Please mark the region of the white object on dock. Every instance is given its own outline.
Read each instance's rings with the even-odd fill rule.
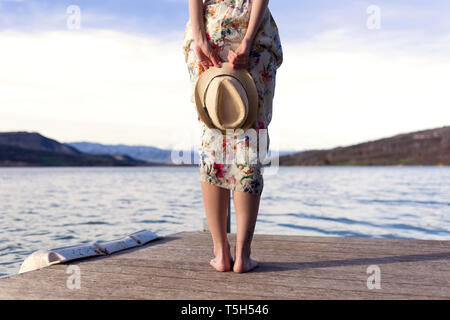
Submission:
[[[55,264],[61,263],[69,261],[93,256],[104,255],[96,246],[92,245],[79,245],[75,246],[71,246],[58,248],[47,250],[40,250],[33,253],[25,259],[20,268],[19,273],[22,273],[39,269]]]
[[[69,262],[69,261],[103,255],[108,255],[120,251],[143,245],[151,241],[160,238],[153,232],[145,229],[134,233],[124,238],[103,243],[96,243],[92,245],[78,245],[58,248],[47,250],[40,250],[33,253],[25,259],[20,268],[19,273],[22,273],[48,267],[54,264]]]
[[[138,244],[134,239],[129,236],[125,237],[126,238],[111,241],[103,243],[95,243],[95,246],[100,250],[106,254],[110,254],[127,249],[128,249],[139,246],[139,242]]]
[[[61,248],[50,249],[50,251],[56,253],[62,257],[63,259],[60,260],[60,262],[65,262],[88,257],[103,255],[103,253],[94,245],[73,245],[75,246],[59,247]]]
[[[129,237],[130,237],[135,240],[135,241],[141,245],[143,245],[151,241],[160,238],[154,232],[147,230],[144,229],[129,235]]]
[[[33,253],[26,258],[22,264],[18,273],[22,273],[34,270],[43,268],[49,266],[53,264],[60,263],[61,258],[57,253],[46,250],[40,250]]]

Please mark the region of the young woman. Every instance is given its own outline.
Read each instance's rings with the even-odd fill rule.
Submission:
[[[189,0],[189,8],[190,18],[186,26],[183,48],[192,86],[192,92],[194,93],[196,83],[201,73],[212,67],[220,68],[222,62],[226,61],[232,64],[233,68],[245,68],[250,72],[258,91],[258,114],[252,128],[258,132],[267,132],[267,128],[271,120],[276,71],[282,63],[283,55],[277,26],[268,8],[268,0]],[[211,143],[211,135],[206,133],[208,129],[199,117],[201,129],[200,164],[201,187],[206,216],[213,240],[215,258],[209,262],[217,271],[247,272],[257,267],[258,263],[250,257],[252,239],[256,222],[263,185],[262,167],[261,163],[240,163],[224,164],[216,161],[217,143]],[[234,263],[232,259],[226,231],[227,210],[229,190],[233,190],[233,196],[236,213],[236,242]],[[228,139],[224,137],[220,147],[227,150],[236,150],[236,143],[247,148],[255,148],[248,140]],[[194,102],[193,95],[190,100]]]

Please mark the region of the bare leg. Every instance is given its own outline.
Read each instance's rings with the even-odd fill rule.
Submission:
[[[260,201],[260,195],[253,195],[243,192],[239,192],[235,191],[233,194],[234,203],[236,212],[236,223],[237,227],[235,255],[235,260],[233,270],[235,272],[241,273],[250,271],[258,266],[258,262],[250,258],[251,248],[251,244],[255,227]]]
[[[229,190],[215,186],[205,182],[201,182],[201,186],[205,211],[208,224],[212,236],[214,247],[214,252],[215,258],[210,261],[211,266],[213,267],[218,271],[230,271],[231,267],[230,246],[227,237],[227,232],[226,228],[227,224],[227,213]]]

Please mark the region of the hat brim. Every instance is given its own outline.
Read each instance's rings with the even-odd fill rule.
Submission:
[[[251,127],[252,127],[257,117],[258,107],[258,92],[254,81],[249,72],[245,69],[234,69],[230,63],[222,63],[222,68],[212,67],[202,73],[197,82],[195,88],[195,104],[201,120],[203,121],[208,128],[214,128],[220,130],[223,134],[227,131],[218,129],[213,125],[212,121],[207,112],[204,103],[204,94],[209,84],[214,77],[225,75],[235,77],[243,86],[247,94],[249,106],[246,120],[240,128],[235,128],[245,131]]]

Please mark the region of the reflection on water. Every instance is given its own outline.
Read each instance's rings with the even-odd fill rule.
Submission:
[[[152,230],[161,235],[184,231],[197,231],[202,229],[203,209],[197,168],[148,167],[142,168],[0,168],[0,275],[16,273],[25,257],[36,250],[117,238],[144,228]],[[294,168],[281,168],[276,176],[265,176],[265,184],[256,233],[326,236],[392,237],[426,239],[450,239],[450,167],[298,167]],[[236,229],[232,215],[232,233]]]

